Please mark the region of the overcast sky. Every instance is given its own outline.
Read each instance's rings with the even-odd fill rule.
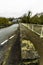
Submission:
[[[19,17],[23,15],[23,14],[28,12],[30,10],[33,14],[43,12],[43,0],[0,0],[0,16],[9,17]]]

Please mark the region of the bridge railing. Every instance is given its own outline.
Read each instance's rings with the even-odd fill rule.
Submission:
[[[29,29],[36,33],[36,34],[40,35],[41,39],[43,36],[43,25],[35,24],[25,24],[23,22],[23,26],[24,25],[27,27],[29,28],[27,29]]]

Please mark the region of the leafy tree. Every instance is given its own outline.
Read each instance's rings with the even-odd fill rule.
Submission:
[[[22,18],[22,22],[26,23],[30,23],[30,18],[31,14],[30,16],[31,12],[29,10],[28,14],[29,15],[25,14],[24,15]]]
[[[31,23],[30,19],[31,13],[31,11],[29,11],[27,17],[27,23]]]
[[[43,24],[43,15],[41,15],[40,18],[40,24]]]
[[[13,17],[11,18],[12,17],[8,18],[10,22],[11,21],[14,19]]]
[[[27,17],[25,13],[24,16],[22,18],[22,22],[25,23],[26,23],[27,19]]]
[[[0,27],[6,27],[12,24],[9,23],[9,19],[4,17],[0,17]]]

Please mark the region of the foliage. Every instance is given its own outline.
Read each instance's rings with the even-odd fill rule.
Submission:
[[[41,15],[40,18],[40,24],[43,24],[43,15]]]
[[[10,22],[11,21],[14,19],[13,17],[11,18],[12,17],[8,18]]]
[[[43,24],[43,14],[39,14],[41,15],[37,14],[31,17],[31,11],[29,11],[27,16],[26,13],[21,19],[22,21],[20,22],[26,23],[37,24]]]
[[[2,27],[6,27],[12,24],[11,20],[10,22],[9,19],[4,17],[0,17],[0,29]]]
[[[30,23],[30,16],[31,12],[29,10],[28,15],[24,14],[23,18],[22,16],[22,21],[20,22],[26,23]]]

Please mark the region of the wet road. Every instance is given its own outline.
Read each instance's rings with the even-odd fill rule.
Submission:
[[[28,38],[34,45],[40,56],[40,65],[43,65],[43,38],[41,38],[36,34],[27,28],[22,25],[21,24],[21,29],[25,32],[23,33],[27,36],[27,40]],[[23,36],[23,35],[22,34],[22,36]]]
[[[0,44],[10,37],[11,36],[13,35],[15,30],[17,30],[18,26],[18,24],[14,24],[11,26],[6,28],[0,29]]]
[[[20,34],[19,30],[20,32],[19,26],[18,28],[15,34],[16,34],[15,37],[8,41],[10,42],[7,44],[12,44],[10,51],[10,52],[7,57],[7,60],[5,56],[5,59],[3,63],[3,65],[19,65],[21,57],[21,52],[20,47],[21,49],[20,44]]]
[[[6,28],[0,29],[0,64],[5,60],[3,60],[5,55],[5,51],[6,53],[8,51],[10,46],[12,45],[10,44],[14,44],[12,42],[14,41],[12,39],[15,37],[13,36],[17,34],[15,34],[17,29],[18,29],[18,24],[14,24],[11,26]],[[12,41],[11,42],[11,40],[12,40]]]

